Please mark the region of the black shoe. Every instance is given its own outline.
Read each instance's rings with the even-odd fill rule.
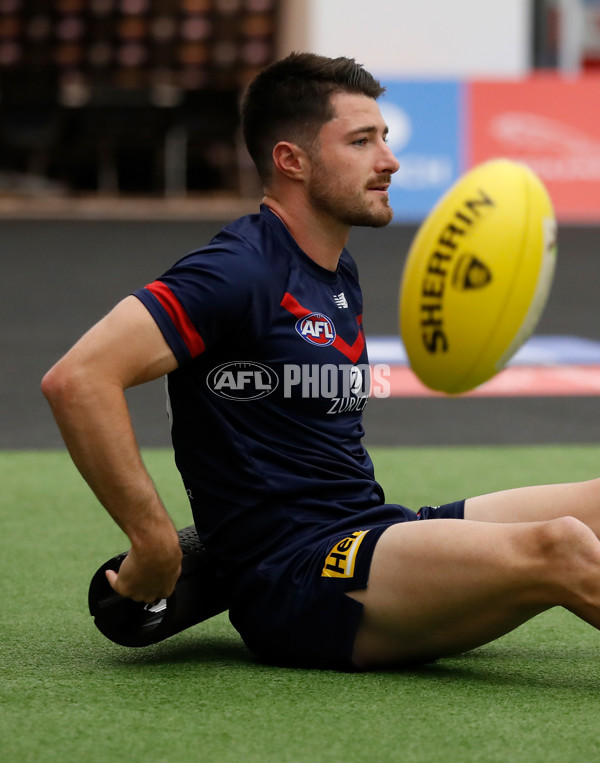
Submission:
[[[99,568],[91,580],[88,597],[89,609],[96,626],[104,636],[118,644],[130,647],[141,647],[156,643],[228,609],[229,605],[228,594],[215,572],[205,548],[199,540],[194,525],[181,529],[178,533],[183,554],[181,575],[171,596],[154,604],[146,604],[123,597],[115,592],[108,583],[104,572],[108,569],[118,571],[128,552],[123,552],[109,560]]]

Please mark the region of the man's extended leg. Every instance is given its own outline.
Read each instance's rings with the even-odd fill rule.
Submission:
[[[468,499],[465,503],[465,519],[492,522],[514,522],[543,521],[569,515],[573,516],[586,524],[600,537],[600,478],[576,483],[567,483],[526,487],[492,493]]]
[[[374,551],[367,589],[350,593],[352,597],[364,604],[363,616],[355,642],[353,661],[358,668],[405,664],[462,652],[488,642],[508,632],[540,612],[557,605],[564,606],[600,629],[600,541],[584,523],[570,516],[552,520],[521,523],[496,523],[446,519],[395,524],[383,533]]]

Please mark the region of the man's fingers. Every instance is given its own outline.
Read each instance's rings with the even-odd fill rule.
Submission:
[[[144,602],[151,605],[164,598],[168,598],[173,592],[175,588],[176,580],[168,585],[157,586],[151,592],[147,590],[142,592],[142,591],[134,589],[126,584],[125,579],[121,580],[119,574],[113,570],[107,569],[105,573],[108,582],[112,589],[120,595],[138,602]]]
[[[118,577],[117,573],[113,570],[108,569],[105,572],[106,577],[110,586],[116,591],[116,585],[117,577]]]
[[[134,593],[123,590],[123,586],[120,581],[118,573],[112,570],[106,570],[105,574],[109,584],[115,592],[124,597],[132,599],[134,601],[144,601],[148,604],[150,600],[141,595],[137,595]]]

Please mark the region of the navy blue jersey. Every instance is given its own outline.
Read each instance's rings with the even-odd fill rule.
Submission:
[[[373,465],[362,444],[362,412],[368,397],[369,368],[362,319],[362,299],[356,267],[345,249],[334,273],[319,266],[301,250],[278,217],[263,205],[259,214],[244,217],[223,229],[207,246],[184,257],[159,279],[134,293],[151,312],[177,359],[180,367],[167,377],[175,458],[189,496],[198,533],[226,569],[236,569],[283,549],[326,535],[331,524],[355,520],[361,513],[384,502],[383,491],[374,478]]]

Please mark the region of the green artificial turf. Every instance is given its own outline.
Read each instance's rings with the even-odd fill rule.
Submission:
[[[125,538],[105,515],[63,452],[0,452],[2,531],[0,535],[0,759],[6,763],[55,761],[91,763],[116,760],[176,763],[185,761],[303,763],[406,761],[591,761],[599,759],[600,677],[600,634],[560,608],[547,612],[494,643],[457,658],[443,660],[419,670],[357,674],[284,669],[261,665],[248,653],[224,614],[147,650],[131,650],[111,644],[95,628],[87,610],[87,587],[92,573],[108,557],[126,548]],[[581,479],[597,476],[600,447],[564,447],[372,449],[379,477],[391,500],[415,507],[522,484]],[[190,523],[186,500],[167,451],[146,451],[145,459],[179,527]]]

